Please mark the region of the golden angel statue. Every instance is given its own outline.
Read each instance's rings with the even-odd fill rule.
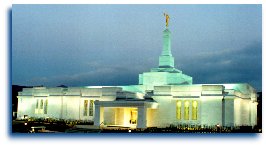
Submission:
[[[169,23],[170,16],[168,14],[164,13],[164,15],[166,19],[166,27],[168,27]]]

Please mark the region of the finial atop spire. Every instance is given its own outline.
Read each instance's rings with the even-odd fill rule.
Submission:
[[[164,13],[164,15],[166,19],[166,28],[168,28],[170,16],[166,13]]]

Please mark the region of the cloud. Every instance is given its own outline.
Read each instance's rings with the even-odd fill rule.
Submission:
[[[257,89],[261,91],[262,81],[262,59],[261,42],[255,42],[241,49],[225,49],[213,51],[207,51],[196,54],[192,54],[193,58],[184,57],[180,63],[181,64],[179,68],[185,73],[193,77],[194,84],[214,83],[248,83]],[[142,63],[137,65],[133,61],[130,65],[130,60],[121,61],[121,63],[112,64],[108,64],[104,61],[98,60],[100,61],[91,61],[86,63],[87,69],[81,73],[76,73],[65,75],[63,74],[50,77],[45,77],[35,78],[29,81],[30,84],[42,84],[46,86],[57,86],[63,84],[69,86],[108,85],[127,85],[138,84],[138,74],[147,71],[151,68],[157,66],[149,66],[148,64]]]
[[[240,49],[226,49],[211,51],[203,52],[196,54],[195,53],[193,58],[185,58],[184,62],[181,66],[183,70],[183,72],[188,74],[192,76],[195,83],[249,83],[261,91],[262,79],[262,47],[261,42],[255,42]]]
[[[31,80],[30,79],[30,84],[36,84],[36,82],[39,86],[41,82],[44,86],[52,86],[50,87],[61,85],[61,84],[69,86],[94,86],[100,85],[98,86],[119,85],[131,85],[138,84],[138,77],[139,71],[143,69],[144,68],[140,66],[132,67],[127,67],[118,65],[114,65],[110,66],[103,65],[102,66],[100,62],[93,62],[86,64],[91,68],[86,72],[79,73],[67,75],[60,75],[49,77],[45,77],[35,78]]]

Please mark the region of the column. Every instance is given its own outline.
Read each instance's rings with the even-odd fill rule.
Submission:
[[[99,105],[95,105],[95,111],[94,124],[95,126],[99,126],[103,123],[104,119],[104,115],[103,117],[104,113],[104,108]]]
[[[138,113],[137,124],[137,128],[146,128],[146,122],[147,122],[146,118],[146,114],[147,110],[145,106],[139,106],[138,109]]]

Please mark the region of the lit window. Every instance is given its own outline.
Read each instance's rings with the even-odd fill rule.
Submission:
[[[36,109],[38,109],[39,103],[38,105],[39,101],[37,98],[36,103]]]
[[[43,109],[43,99],[41,99],[40,104],[40,109]]]
[[[46,99],[36,99],[35,114],[47,114],[47,110],[48,100]]]
[[[44,114],[47,114],[48,101],[48,99],[45,100],[44,109]]]
[[[39,112],[39,99],[36,100],[35,115],[36,114],[40,113]]]
[[[182,102],[181,101],[177,101],[176,104],[176,118],[179,120],[181,120],[181,110]]]
[[[84,100],[84,109],[83,116],[87,116],[88,110],[88,100]]]
[[[192,106],[192,120],[197,120],[198,104],[198,102],[197,101],[193,101]]]
[[[93,110],[94,104],[94,100],[90,100],[89,114],[89,116],[93,116]]]
[[[185,101],[184,108],[184,118],[185,120],[189,120],[189,104],[190,106],[189,101]]]

